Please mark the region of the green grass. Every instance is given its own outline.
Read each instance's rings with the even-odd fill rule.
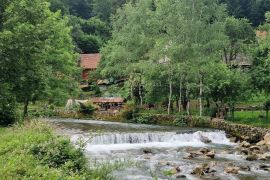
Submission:
[[[69,179],[95,179],[99,180],[104,179],[114,179],[109,174],[114,170],[127,166],[123,163],[113,164],[103,164],[90,169],[89,168],[89,163],[85,157],[83,151],[83,147],[79,148],[74,147],[68,138],[57,136],[53,133],[51,128],[47,125],[37,121],[34,121],[8,128],[0,128],[0,171],[1,179]]]
[[[236,123],[245,124],[255,126],[261,127],[270,128],[270,117],[269,120],[266,120],[265,115],[266,114],[265,111],[236,111],[234,120],[230,119],[231,122]]]

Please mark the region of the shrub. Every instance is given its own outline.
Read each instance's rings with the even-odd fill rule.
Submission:
[[[31,109],[29,110],[28,115],[31,118],[46,117],[51,117],[56,115],[57,114],[56,111],[55,107],[52,103],[51,105],[44,107],[39,107],[36,109],[31,110]]]
[[[80,108],[79,112],[83,114],[92,115],[94,114],[92,113],[96,112],[94,111],[98,109],[98,107],[94,105],[91,101],[87,101],[86,103],[82,103],[80,104]]]
[[[138,112],[139,110],[134,104],[130,103],[126,105],[125,105],[121,111],[121,115],[123,120],[125,121],[129,121],[127,122],[133,121],[134,115],[134,114]]]
[[[176,126],[180,126],[181,127],[186,126],[187,120],[187,116],[179,115],[178,114],[173,122],[174,125]]]
[[[157,123],[156,121],[156,117],[155,119],[154,115],[146,114],[139,114],[138,116],[133,119],[135,119],[137,123],[144,124],[155,124]]]
[[[16,120],[16,102],[14,97],[12,97],[12,95],[6,91],[2,90],[2,92],[0,89],[0,126],[7,126],[13,124]]]
[[[79,172],[85,170],[86,160],[81,149],[75,149],[69,140],[62,138],[55,138],[57,139],[52,139],[48,141],[41,144],[35,144],[30,147],[30,151],[42,164],[47,165],[51,168],[63,168],[68,172],[72,172],[74,173]]]

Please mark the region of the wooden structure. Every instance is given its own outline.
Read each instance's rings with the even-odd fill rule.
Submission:
[[[95,71],[97,68],[101,58],[101,55],[98,53],[94,54],[81,54],[80,57],[80,67],[83,68],[82,76],[83,80],[88,81],[89,76],[89,72],[91,71]]]
[[[121,111],[119,110],[123,107],[124,103],[124,99],[120,97],[94,97],[92,98],[91,99],[92,103],[99,106],[101,108],[98,110],[103,111]]]

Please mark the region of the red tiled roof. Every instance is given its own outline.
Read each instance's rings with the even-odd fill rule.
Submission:
[[[92,102],[95,103],[123,103],[124,101],[124,99],[120,97],[95,97],[91,98]]]
[[[102,56],[98,53],[94,54],[81,54],[80,57],[80,66],[85,69],[97,69],[97,67],[100,61],[101,57]]]

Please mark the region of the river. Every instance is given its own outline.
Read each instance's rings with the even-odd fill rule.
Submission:
[[[238,179],[242,180],[265,179],[269,179],[270,172],[262,170],[258,167],[264,162],[257,161],[246,161],[244,157],[235,150],[236,144],[230,142],[224,131],[209,129],[187,128],[151,125],[144,125],[88,120],[64,119],[50,119],[46,121],[56,124],[58,132],[69,136],[74,143],[80,139],[87,141],[85,153],[91,162],[96,162],[101,163],[118,161],[129,162],[127,161],[135,162],[137,165],[113,172],[113,176],[117,179],[122,180],[179,179]],[[190,173],[196,168],[202,164],[207,164],[211,167],[211,171],[200,177]],[[216,155],[212,159],[201,154],[191,158],[190,159],[189,155],[199,151],[205,147],[212,151]],[[227,166],[240,167],[238,174],[230,174],[223,172]],[[205,139],[210,142],[205,143]]]

